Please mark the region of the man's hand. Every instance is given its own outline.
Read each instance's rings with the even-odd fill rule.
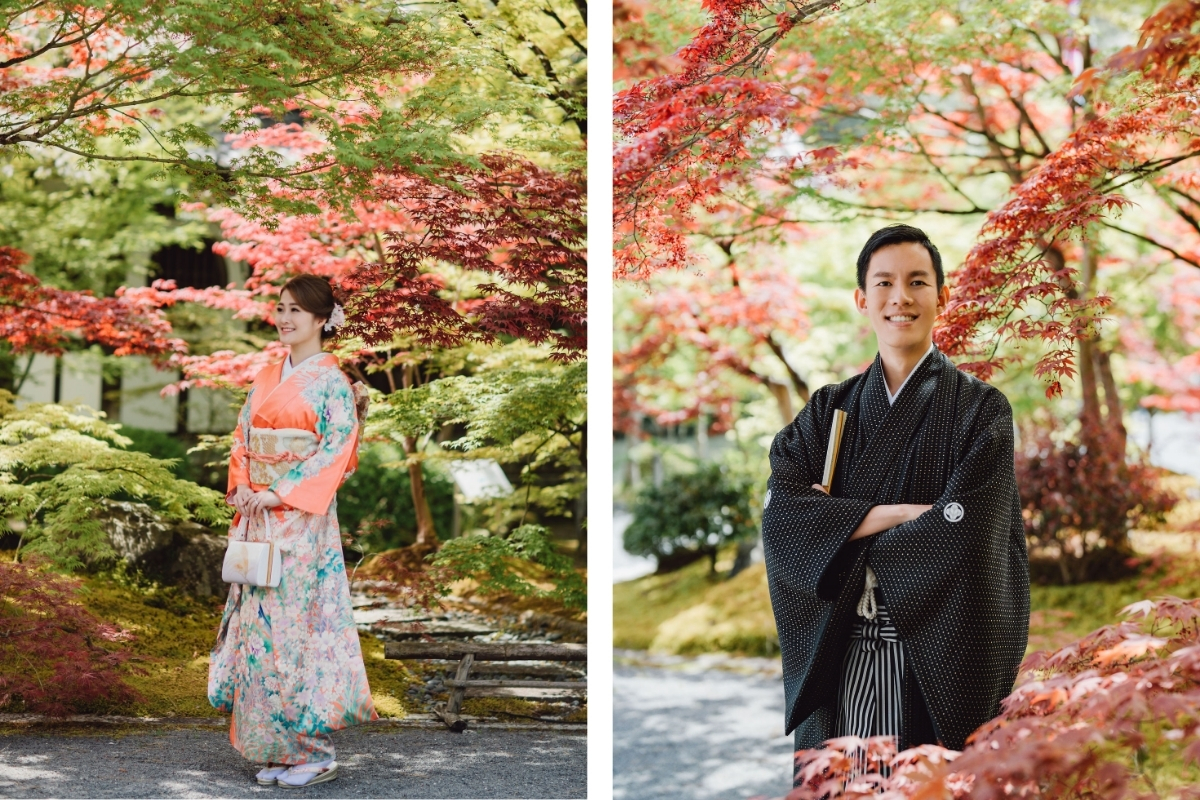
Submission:
[[[851,541],[868,537],[908,521],[915,519],[921,514],[931,509],[933,505],[913,504],[890,504],[873,506],[850,538]],[[812,488],[829,496],[828,491],[820,484],[813,484]]]

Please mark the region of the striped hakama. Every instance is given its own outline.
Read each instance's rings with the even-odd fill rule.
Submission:
[[[904,691],[905,671],[903,647],[897,630],[886,608],[876,596],[876,613],[872,620],[857,615],[852,625],[840,682],[836,717],[834,723],[834,736],[855,736],[865,738],[876,736],[894,736],[899,748],[904,716]],[[886,776],[891,771],[886,765],[873,769],[868,766],[865,752],[859,750],[852,756],[854,765],[848,780],[854,780],[867,773],[877,771]]]
[[[903,715],[904,656],[898,633],[885,606],[879,603],[874,621],[857,616],[853,624],[844,663],[838,701],[835,736],[900,736]]]

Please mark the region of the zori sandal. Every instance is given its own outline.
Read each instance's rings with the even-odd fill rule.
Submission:
[[[272,762],[268,762],[267,766],[256,774],[256,778],[259,784],[266,785],[275,785],[277,782],[277,778],[289,769],[289,765],[276,765]]]
[[[337,761],[332,761],[297,765],[293,766],[277,778],[277,786],[287,788],[300,788],[311,785],[332,780],[337,776]]]

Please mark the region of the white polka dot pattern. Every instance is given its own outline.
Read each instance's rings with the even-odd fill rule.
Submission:
[[[786,730],[797,730],[797,746],[815,746],[831,735],[847,642],[868,564],[900,635],[918,709],[906,698],[906,719],[916,731],[926,710],[937,737],[948,747],[961,750],[970,732],[998,713],[1000,700],[1010,692],[1027,642],[1029,610],[1028,562],[1013,463],[1011,406],[1000,391],[958,370],[937,351],[917,366],[893,405],[889,405],[879,357],[866,373],[817,391],[792,424],[777,435],[771,449],[770,505],[763,511],[763,541],[770,593],[783,656]],[[916,519],[855,543],[846,541],[874,504],[927,503],[934,507]],[[810,487],[821,480],[832,410],[837,407],[849,413],[830,498]],[[915,740],[902,734],[902,747]]]

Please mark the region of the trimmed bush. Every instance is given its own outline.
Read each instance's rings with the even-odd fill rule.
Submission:
[[[339,525],[343,533],[352,536],[364,552],[379,552],[409,545],[415,541],[416,519],[408,473],[404,467],[386,467],[382,464],[396,462],[400,456],[386,448],[373,447],[362,450],[358,467],[337,492],[337,504]],[[425,491],[439,536],[444,539],[449,537],[453,524],[453,481],[448,477],[431,469],[424,469]]]
[[[633,520],[624,533],[623,545],[630,554],[656,557],[661,572],[682,566],[697,557],[707,556],[710,561],[710,571],[714,571],[718,549],[727,543],[753,538],[759,532],[750,503],[751,487],[716,464],[702,464],[693,472],[668,476],[660,486],[646,486],[639,491],[632,508]]]

